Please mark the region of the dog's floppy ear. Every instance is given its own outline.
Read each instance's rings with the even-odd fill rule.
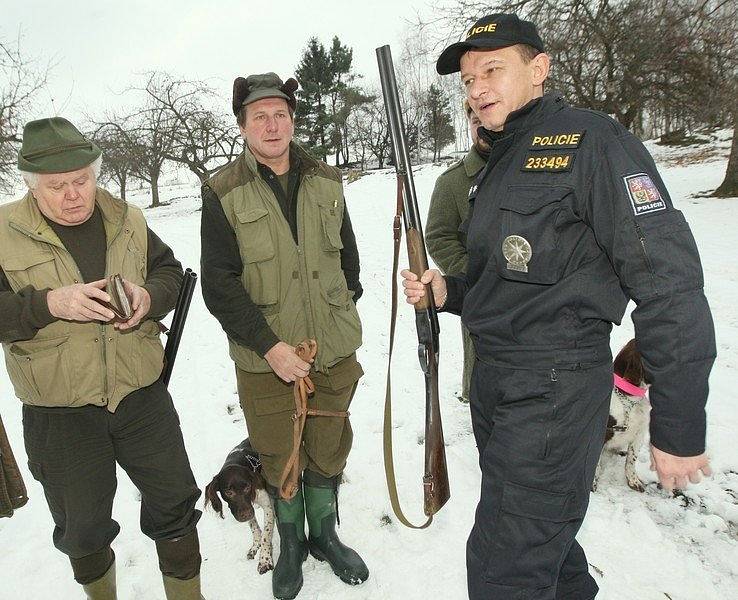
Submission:
[[[223,519],[223,508],[221,499],[218,495],[219,481],[219,477],[217,474],[205,488],[205,501],[204,506],[206,509],[209,503],[213,508]]]
[[[636,339],[631,339],[622,349],[615,358],[613,365],[614,372],[636,386],[642,385],[648,378],[643,366],[642,358],[637,348]]]

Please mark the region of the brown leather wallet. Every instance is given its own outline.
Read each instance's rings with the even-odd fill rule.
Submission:
[[[112,310],[118,320],[126,321],[132,317],[134,311],[131,306],[130,301],[125,292],[123,280],[120,274],[114,274],[108,278],[106,290],[111,299],[109,303],[101,302],[103,305]]]

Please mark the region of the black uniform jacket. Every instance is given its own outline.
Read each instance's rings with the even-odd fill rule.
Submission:
[[[705,404],[708,392],[708,378],[716,353],[712,317],[704,294],[702,269],[694,239],[682,213],[675,209],[652,159],[640,140],[605,114],[569,107],[559,95],[549,93],[511,114],[501,134],[480,131],[492,145],[489,161],[470,191],[470,216],[466,224],[469,259],[465,277],[447,277],[449,293],[445,309],[459,314],[472,335],[480,360],[528,369],[551,364],[574,369],[610,360],[609,339],[612,323],[620,324],[629,298],[637,304],[633,314],[637,343],[651,381],[651,440],[655,447],[676,455],[691,456],[705,451]]]

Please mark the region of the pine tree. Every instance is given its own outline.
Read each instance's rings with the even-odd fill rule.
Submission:
[[[447,94],[435,84],[431,84],[429,88],[426,103],[426,110],[425,127],[423,132],[426,145],[433,153],[433,161],[439,160],[442,148],[455,141],[455,134],[450,106],[450,100]]]
[[[297,94],[299,100],[296,119],[296,134],[314,155],[326,161],[328,154],[334,153],[336,166],[347,164],[349,157],[349,148],[346,124],[353,109],[368,99],[356,87],[352,85],[357,76],[352,71],[353,50],[342,44],[336,35],[329,50],[315,37],[310,39],[295,73],[302,88]]]
[[[325,161],[330,148],[330,137],[327,107],[332,81],[330,58],[323,44],[317,38],[313,37],[308,40],[308,45],[303,54],[296,72],[296,76],[301,87],[297,93],[298,102],[295,123],[296,135],[300,137],[311,152]]]

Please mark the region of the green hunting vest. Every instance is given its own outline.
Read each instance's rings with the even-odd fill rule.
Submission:
[[[64,406],[101,405],[113,413],[126,394],[153,383],[160,376],[163,364],[163,351],[157,322],[147,319],[137,328],[121,332],[109,324],[58,320],[41,329],[31,340],[3,344],[7,370],[18,397],[26,404],[59,407]],[[56,288],[81,282],[82,278],[76,263],[40,212],[30,191],[23,199],[0,207],[0,265],[14,292],[30,285],[37,289]],[[147,272],[147,226],[142,212],[98,187],[95,200],[102,214],[107,242],[106,261],[106,275],[118,273],[135,284],[144,285]]]
[[[299,245],[295,243],[288,223],[272,190],[258,173],[256,160],[248,148],[233,162],[217,173],[208,183],[220,200],[227,218],[236,235],[243,264],[242,283],[253,302],[259,307],[271,329],[281,341],[294,345],[308,338],[315,339],[319,345],[313,368],[322,372],[352,354],[361,344],[361,323],[341,267],[340,251],[343,247],[340,233],[344,209],[344,202],[340,171],[314,159],[293,142],[290,149],[297,154],[301,162],[301,177],[297,198],[297,224]],[[253,373],[271,372],[271,368],[261,355],[229,339],[230,356],[241,370]]]

